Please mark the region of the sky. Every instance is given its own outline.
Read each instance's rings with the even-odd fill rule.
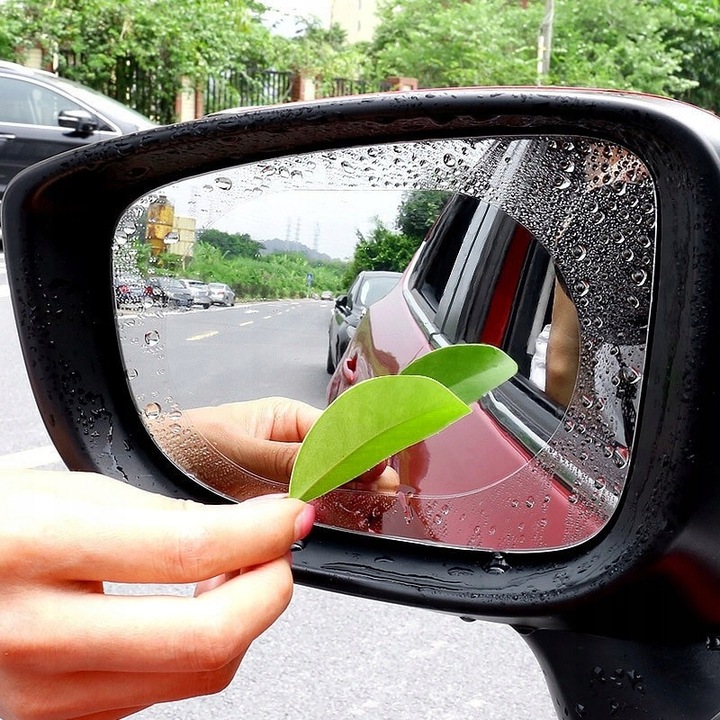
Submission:
[[[296,30],[293,16],[316,16],[326,27],[330,23],[330,0],[261,0],[270,10],[266,16],[267,20],[274,26],[277,33],[288,36],[294,35]]]

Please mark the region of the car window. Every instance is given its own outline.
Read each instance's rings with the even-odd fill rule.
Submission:
[[[66,110],[77,110],[84,109],[78,104],[62,95],[35,83],[12,78],[0,77],[0,96],[4,98],[0,108],[0,121],[35,125],[56,126],[59,113]]]
[[[371,280],[365,280],[362,284],[359,293],[359,302],[366,307],[377,301],[389,293],[398,283],[398,278],[392,277],[376,277]]]

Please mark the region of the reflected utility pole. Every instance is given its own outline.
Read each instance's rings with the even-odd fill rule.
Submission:
[[[550,65],[552,42],[554,15],[554,0],[546,0],[545,16],[540,26],[538,37],[537,72],[537,85],[544,85],[549,73]]]

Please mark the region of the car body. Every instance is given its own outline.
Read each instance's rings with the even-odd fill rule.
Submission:
[[[155,126],[151,120],[110,98],[82,85],[47,72],[28,68],[10,62],[0,62],[0,198],[11,178],[21,170],[52,155],[99,141]]]
[[[210,299],[213,305],[214,304],[225,306],[235,306],[235,293],[227,284],[210,282],[208,285]]]
[[[151,276],[147,281],[150,291],[158,304],[169,307],[178,308],[191,308],[193,304],[193,298],[192,294],[179,279],[168,276]]]
[[[354,334],[358,324],[370,305],[383,297],[395,287],[401,278],[401,273],[386,271],[362,271],[355,278],[346,294],[336,299],[331,314],[328,333],[328,347],[326,365],[327,372],[332,373],[347,347]]]
[[[213,304],[210,295],[210,290],[207,284],[201,281],[192,279],[181,279],[179,280],[186,289],[191,293],[193,305],[197,305],[207,309]]]
[[[512,427],[526,427],[524,435],[548,440],[556,431],[566,410],[543,391],[544,383],[536,378],[543,345],[537,341],[550,322],[555,275],[550,256],[525,228],[502,211],[475,198],[457,194],[446,205],[397,286],[366,309],[328,385],[329,403],[352,386],[372,377],[397,374],[413,360],[441,346],[478,341],[504,349],[518,363],[519,373],[479,403],[474,403],[472,416],[401,452],[393,461],[401,474],[400,483],[415,492],[447,497],[480,492],[486,504],[500,503],[512,478],[522,478],[522,470],[536,453],[534,447],[526,447],[508,432],[507,408],[512,408]],[[573,484],[555,476],[545,503],[534,503],[524,511],[527,527],[542,521],[556,530],[556,535],[545,537],[549,546],[561,546],[565,536]],[[516,532],[509,517],[507,527],[499,522],[476,533],[474,540],[482,544],[492,541],[518,548],[534,543],[531,533]],[[603,525],[598,516],[588,511],[581,521],[581,535],[592,536]],[[473,459],[478,445],[488,450],[481,472]],[[432,526],[418,529],[422,536],[433,535]]]
[[[320,296],[320,300],[327,301],[331,301],[334,299],[334,295],[331,290],[326,290],[321,292]]]

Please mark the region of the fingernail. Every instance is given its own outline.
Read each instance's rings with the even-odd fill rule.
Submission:
[[[308,535],[315,521],[316,512],[314,506],[310,504],[306,504],[301,512],[297,517],[295,523],[295,539],[296,541],[301,539]]]

